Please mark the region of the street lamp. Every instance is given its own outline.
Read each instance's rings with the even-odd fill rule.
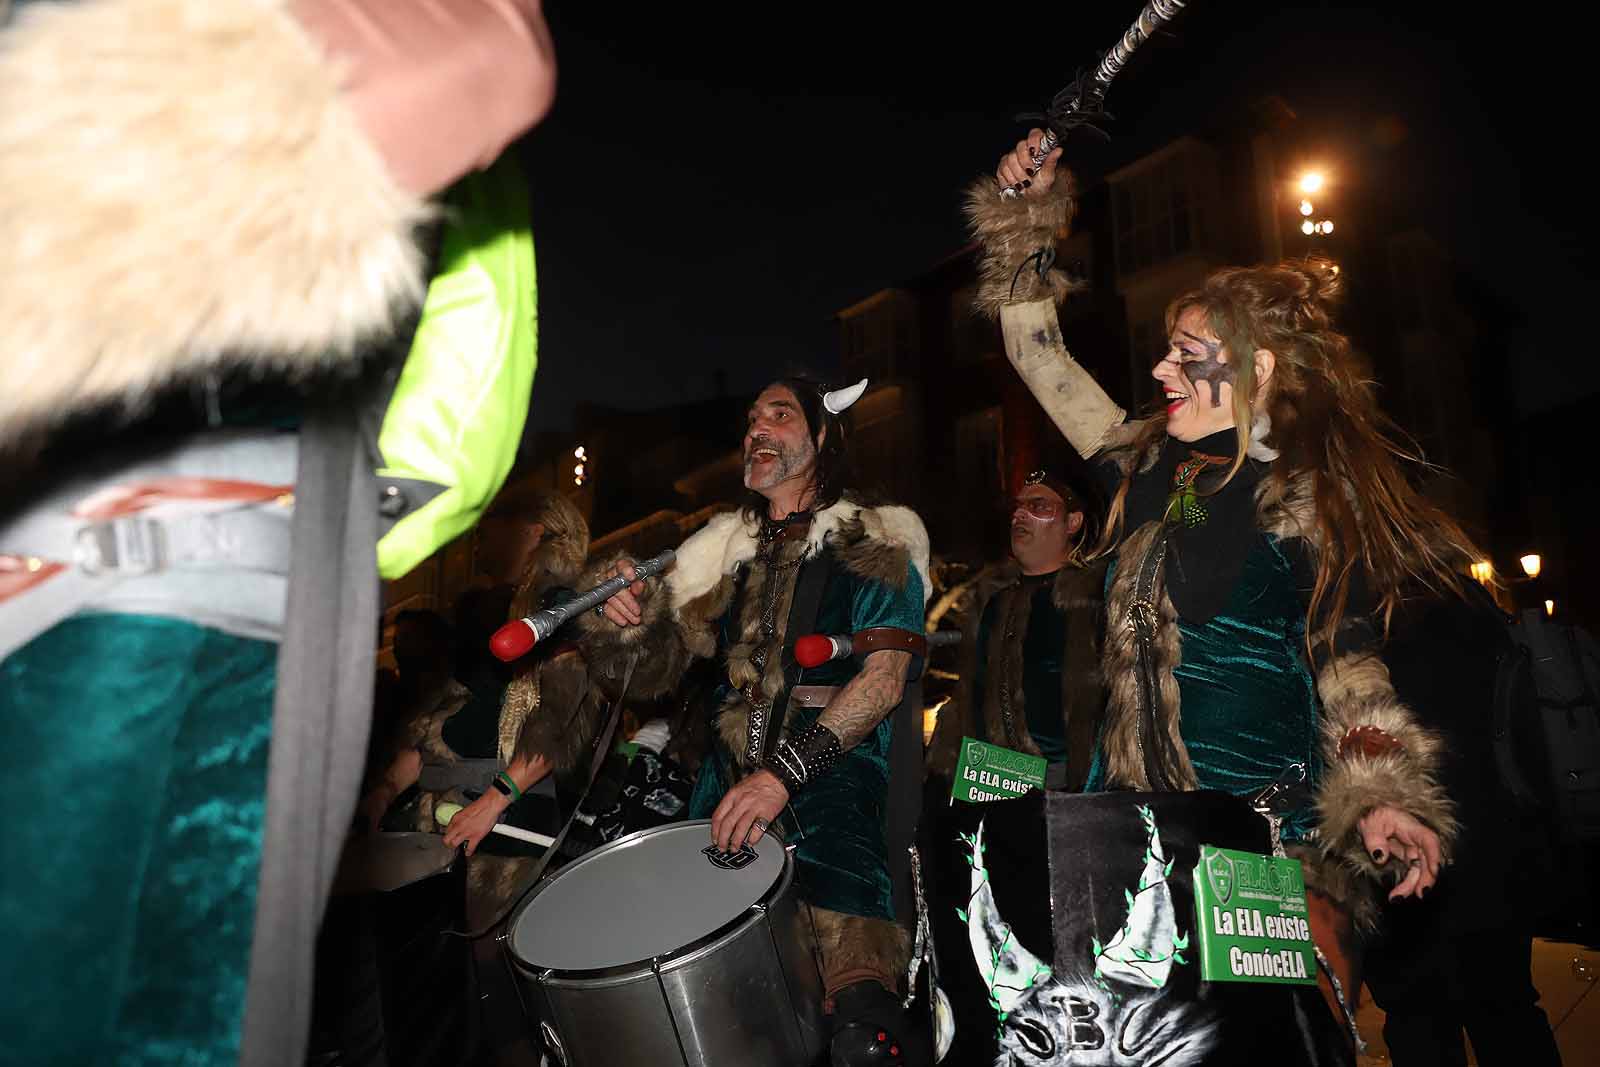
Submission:
[[[1302,175],[1299,181],[1299,187],[1302,192],[1309,195],[1319,193],[1323,187],[1325,179],[1321,172],[1312,170]]]
[[[1552,599],[1546,599],[1544,602],[1547,617],[1553,616],[1555,609],[1555,601]]]
[[[576,462],[572,472],[575,486],[580,487],[584,485],[586,477],[586,466],[588,459],[585,446],[580,445],[574,449],[573,455]]]
[[[1493,565],[1489,560],[1473,562],[1470,567],[1471,576],[1481,584],[1487,585],[1493,578],[1494,574]]]
[[[1540,554],[1531,553],[1521,557],[1519,561],[1526,576],[1530,579],[1538,578],[1542,568],[1542,560]]]

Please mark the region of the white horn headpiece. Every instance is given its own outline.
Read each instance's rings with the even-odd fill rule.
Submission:
[[[825,409],[830,413],[836,416],[841,415],[853,405],[864,393],[868,384],[868,379],[864,378],[854,385],[825,393],[822,402]]]

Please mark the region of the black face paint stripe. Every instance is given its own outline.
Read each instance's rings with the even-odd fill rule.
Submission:
[[[1183,373],[1193,384],[1203,380],[1211,386],[1211,407],[1221,407],[1221,387],[1223,383],[1237,388],[1235,367],[1219,360],[1222,347],[1221,343],[1198,337],[1182,330],[1183,335],[1205,348],[1206,358],[1183,361],[1179,364]]]

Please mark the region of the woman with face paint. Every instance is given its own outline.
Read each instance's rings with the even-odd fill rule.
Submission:
[[[1058,427],[1102,475],[1113,504],[1095,554],[1112,557],[1104,670],[1111,701],[1087,789],[1220,790],[1248,799],[1275,792],[1274,828],[1288,854],[1303,860],[1314,914],[1347,958],[1377,915],[1377,886],[1389,883],[1388,899],[1424,895],[1438,880],[1456,829],[1452,805],[1438,782],[1438,742],[1396,697],[1378,648],[1403,589],[1459,590],[1464,562],[1477,557],[1461,528],[1413,488],[1404,471],[1415,461],[1379,410],[1369,376],[1330,316],[1341,278],[1321,260],[1219,270],[1169,305],[1164,350],[1152,354],[1164,410],[1132,422],[1066,352],[1053,304],[1071,285],[1043,256],[1073,213],[1073,189],[1054,152],[1036,164],[1037,129],[996,168],[999,187],[1020,186],[1024,196],[1002,201],[995,182],[984,178],[969,193],[968,212],[984,250],[978,305],[1003,323],[1008,356]],[[1360,983],[1352,963],[1333,958],[1351,1000]]]

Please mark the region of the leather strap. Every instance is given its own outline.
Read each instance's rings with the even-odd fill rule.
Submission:
[[[852,652],[859,658],[881,650],[896,650],[909,652],[920,657],[926,656],[928,642],[925,635],[894,627],[874,627],[856,632],[852,639]]]
[[[773,700],[768,727],[754,765],[763,766],[775,752],[787,719],[791,688],[800,675],[801,669],[794,657],[794,646],[799,637],[813,632],[832,565],[831,551],[824,549],[800,565],[789,613],[782,639],[782,662],[785,684]],[[809,532],[809,522],[803,528]]]
[[[825,708],[843,687],[808,685],[801,685],[791,688],[789,695],[790,706],[808,708]]]

